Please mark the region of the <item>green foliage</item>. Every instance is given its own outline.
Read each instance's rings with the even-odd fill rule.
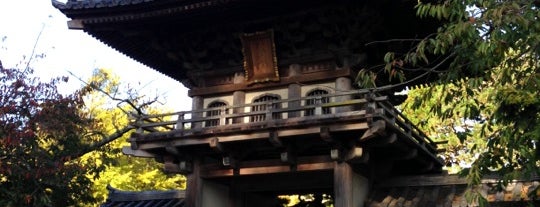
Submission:
[[[57,86],[60,82],[67,81],[67,78],[57,78],[47,82],[42,82],[37,78],[32,77],[32,69],[28,68],[23,69],[5,68],[0,63],[0,206],[75,206],[82,201],[87,202],[93,200],[89,195],[89,189],[90,180],[84,176],[85,168],[72,159],[77,159],[80,150],[89,147],[84,138],[87,131],[86,127],[94,124],[82,111],[84,104],[81,91],[65,96],[58,93]]]
[[[110,183],[115,187],[127,190],[164,189],[183,188],[185,180],[182,176],[168,176],[156,169],[161,169],[155,161],[133,158],[121,155],[121,147],[128,145],[127,139],[133,127],[129,126],[127,112],[145,113],[146,110],[155,111],[147,106],[153,101],[144,101],[131,90],[126,90],[126,94],[120,93],[119,80],[103,70],[96,71],[89,84],[72,94],[64,95],[57,92],[57,85],[68,78],[57,78],[47,82],[42,82],[37,78],[32,77],[32,68],[23,69],[3,68],[0,63],[0,206],[95,206],[104,201],[106,194],[106,185]],[[124,98],[116,98],[125,94]]]
[[[424,71],[424,75],[429,74],[437,74],[439,81],[410,93],[412,99],[404,106],[404,110],[415,110],[418,120],[432,136],[449,139],[449,149],[446,160],[454,164],[462,160],[470,163],[470,167],[462,172],[468,178],[471,186],[478,185],[484,175],[496,173],[502,176],[501,185],[519,176],[531,176],[540,174],[539,162],[540,118],[540,101],[537,97],[540,90],[540,20],[540,2],[528,0],[467,0],[463,1],[447,0],[445,1],[420,1],[416,7],[418,17],[423,18],[433,18],[441,21],[441,25],[436,32],[418,40],[417,44],[407,53],[398,55],[391,51],[385,59],[387,72],[391,77],[394,69],[404,71],[411,70]],[[482,205],[484,203],[479,196],[472,195],[468,197]],[[460,158],[465,153],[469,155]]]
[[[85,203],[85,206],[97,206],[105,201],[108,193],[106,186],[110,185],[115,188],[134,191],[143,190],[157,190],[180,189],[185,188],[185,177],[178,175],[167,175],[163,173],[161,164],[151,159],[147,159],[127,156],[122,154],[121,149],[129,145],[128,140],[130,133],[125,133],[123,136],[92,152],[85,154],[79,161],[86,166],[93,166],[94,171],[87,171],[86,177],[92,180],[92,197],[96,199],[96,202]],[[130,104],[142,104],[141,98],[129,89],[122,89],[119,77],[115,76],[108,70],[97,69],[87,84],[100,90],[94,90],[85,96],[85,101],[88,103],[85,110],[99,123],[100,130],[108,135],[129,124],[129,118],[126,112],[130,110],[131,105],[110,105],[111,98],[126,97],[130,97]],[[150,113],[157,113],[164,112],[151,108],[144,108],[145,112]]]

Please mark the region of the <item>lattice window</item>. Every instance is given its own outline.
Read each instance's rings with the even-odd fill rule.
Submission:
[[[329,103],[331,98],[327,97],[319,97],[317,98],[307,99],[305,103],[306,106],[312,105]],[[315,97],[325,95],[329,94],[328,93],[328,91],[320,89],[317,89],[312,91],[307,94],[307,97]],[[311,116],[315,115],[315,109],[313,108],[311,109],[307,109],[305,112],[305,116]],[[323,107],[321,112],[323,113],[321,114],[330,114],[331,112],[330,108]]]
[[[253,103],[262,103],[267,102],[276,101],[280,99],[279,96],[275,95],[265,95],[263,96],[258,98],[253,101]],[[265,114],[261,114],[259,115],[254,115],[250,117],[250,122],[257,122],[264,121],[266,120],[266,116]],[[267,104],[263,104],[259,105],[256,105],[251,107],[251,111],[253,112],[260,111],[264,111],[268,110],[267,108]],[[272,119],[281,119],[281,113],[276,113],[272,114]],[[274,109],[278,109],[282,107],[280,103],[273,103],[272,106]]]
[[[217,108],[219,109],[207,111],[206,113],[206,117],[219,117],[221,114],[222,109],[221,108],[226,106],[227,104],[223,102],[219,101],[215,101],[215,102],[210,103],[207,108],[209,109],[213,108]],[[219,118],[215,118],[217,119],[212,119],[205,121],[205,127],[216,126],[218,126],[220,122]]]

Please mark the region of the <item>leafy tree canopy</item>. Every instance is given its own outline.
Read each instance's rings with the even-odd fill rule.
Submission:
[[[88,149],[90,144],[87,139],[82,139],[88,132],[86,127],[95,124],[82,111],[84,104],[82,98],[83,92],[79,91],[67,96],[58,93],[56,85],[63,81],[67,81],[67,77],[54,79],[49,82],[42,82],[37,78],[31,77],[32,70],[28,68],[24,69],[3,68],[0,63],[0,206],[67,206],[76,204],[79,200],[86,201],[92,200],[89,193],[90,180],[84,176],[84,168],[73,160],[81,153],[81,149]]]
[[[453,155],[458,156],[460,150],[469,153],[468,160],[472,166],[464,171],[472,185],[478,184],[483,175],[497,173],[503,176],[502,183],[524,174],[531,176],[540,174],[538,155],[540,155],[538,143],[540,139],[540,101],[537,97],[540,90],[540,20],[540,2],[535,0],[442,0],[438,1],[420,1],[416,7],[418,16],[422,18],[433,18],[440,21],[441,25],[436,32],[421,39],[396,41],[413,41],[415,46],[405,53],[390,52],[385,56],[386,66],[383,71],[391,75],[409,71],[423,71],[418,80],[433,75],[439,80],[426,87],[419,87],[407,104],[417,110],[425,110],[421,120],[432,135],[450,138],[450,143],[460,147],[455,149]],[[373,86],[371,79],[379,74],[363,72],[358,81],[365,86]],[[452,157],[446,157],[447,161],[455,162]]]
[[[81,157],[80,162],[86,166],[95,166],[89,169],[99,169],[94,171],[87,171],[86,176],[92,180],[92,195],[97,201],[85,203],[86,206],[98,206],[105,201],[108,194],[107,185],[123,190],[139,191],[142,190],[159,190],[178,189],[185,188],[185,177],[180,175],[166,175],[161,170],[163,167],[153,159],[142,158],[127,156],[122,153],[122,148],[129,145],[128,139],[131,132],[125,134],[121,137],[94,151],[88,153]],[[140,104],[137,102],[153,102],[155,97],[150,97],[146,100],[141,100],[143,97],[138,96],[136,92],[128,88],[123,88],[119,78],[106,69],[96,69],[86,84],[101,88],[85,96],[86,105],[85,109],[99,124],[100,131],[108,133],[112,133],[123,127],[128,125],[130,121],[127,112],[131,111],[128,103],[117,105],[111,105],[111,99],[120,99],[116,97],[131,97],[130,104]],[[163,113],[163,111],[150,107],[145,109],[145,113]]]
[[[126,145],[129,134],[133,129],[126,114],[156,112],[148,106],[156,101],[157,97],[146,99],[130,89],[121,90],[118,78],[111,75],[108,71],[98,69],[85,86],[69,95],[63,95],[57,91],[57,85],[68,80],[64,77],[57,78],[45,83],[33,76],[31,68],[20,69],[14,68],[5,68],[0,65],[0,206],[95,206],[104,201],[107,192],[105,186],[109,184],[125,190],[133,190],[183,188],[184,178],[180,176],[167,176],[158,170],[162,168],[153,160],[132,158],[122,155],[121,148]]]

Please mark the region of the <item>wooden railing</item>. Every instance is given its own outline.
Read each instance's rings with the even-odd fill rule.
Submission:
[[[371,118],[385,120],[390,126],[406,135],[413,142],[419,145],[433,154],[437,154],[437,144],[433,141],[389,102],[387,97],[376,94],[366,90],[359,90],[357,91],[352,91],[293,99],[285,99],[274,101],[259,103],[253,103],[234,106],[219,107],[200,110],[189,111],[152,115],[137,116],[132,125],[138,128],[138,132],[141,134],[145,132],[152,133],[158,131],[167,131],[188,132],[209,130],[209,131],[229,129],[236,129],[247,126],[252,129],[259,127],[275,127],[276,123],[285,122],[288,120],[319,120],[327,118],[345,118],[350,115],[354,115],[363,110]],[[256,106],[260,106],[265,105],[267,110],[261,111],[249,111]],[[206,117],[206,112],[219,110],[219,115]],[[257,117],[264,117],[264,119],[254,122],[250,122],[250,117]],[[324,103],[316,100],[321,100],[325,98],[331,99],[329,103]],[[314,114],[305,114],[306,111],[314,111]],[[205,126],[208,122],[213,122],[212,126]],[[329,114],[324,114],[323,109],[330,112]],[[316,104],[306,105],[308,101]],[[301,106],[289,107],[291,105],[299,105]]]

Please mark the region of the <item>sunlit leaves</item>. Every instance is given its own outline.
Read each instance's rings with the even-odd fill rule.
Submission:
[[[129,146],[128,139],[130,134],[126,133],[125,135],[92,152],[88,153],[79,159],[84,166],[88,166],[88,170],[85,176],[93,180],[91,185],[92,191],[91,195],[98,201],[84,203],[84,206],[97,206],[105,201],[108,195],[107,184],[119,189],[132,191],[145,190],[164,190],[185,188],[185,177],[178,175],[166,175],[161,171],[162,166],[153,159],[149,159],[126,156],[121,151],[122,147]],[[130,93],[129,89],[123,88],[119,78],[106,69],[96,69],[88,82],[95,87],[99,86],[102,91],[94,90],[89,90],[85,97],[85,101],[88,103],[84,109],[100,124],[94,127],[105,134],[112,133],[119,128],[129,124],[129,118],[125,112],[130,110],[128,105],[123,105],[119,106],[112,104],[108,95],[114,94],[115,97],[125,96],[130,97],[139,97],[135,94],[127,95],[123,93]],[[146,113],[162,113],[164,112],[153,108],[145,108]],[[100,139],[100,136],[94,136],[94,141]],[[131,102],[136,103],[140,100],[132,99]]]
[[[417,15],[422,18],[431,18],[441,20],[441,25],[437,32],[425,38],[408,53],[385,61],[403,60],[405,65],[416,66],[417,70],[422,70],[428,73],[438,73],[440,81],[424,88],[418,89],[419,94],[411,93],[415,99],[408,105],[414,108],[413,113],[429,113],[422,123],[429,123],[425,129],[438,136],[443,132],[450,139],[449,146],[451,150],[457,149],[452,153],[446,153],[447,159],[452,160],[462,152],[459,148],[472,155],[466,158],[471,167],[464,172],[472,185],[477,184],[485,174],[497,173],[502,176],[502,183],[523,175],[539,174],[539,157],[538,141],[540,137],[540,103],[538,96],[540,89],[540,20],[540,9],[537,1],[509,0],[505,1],[489,0],[477,0],[455,1],[450,0],[427,3],[421,0],[417,7]],[[416,56],[418,50],[428,54],[430,64],[447,66],[443,69],[417,64],[424,58]],[[478,203],[483,204],[482,198],[471,195]],[[453,137],[457,138],[458,143],[452,142]],[[453,135],[445,133],[453,130]],[[453,58],[443,59],[449,56]]]

